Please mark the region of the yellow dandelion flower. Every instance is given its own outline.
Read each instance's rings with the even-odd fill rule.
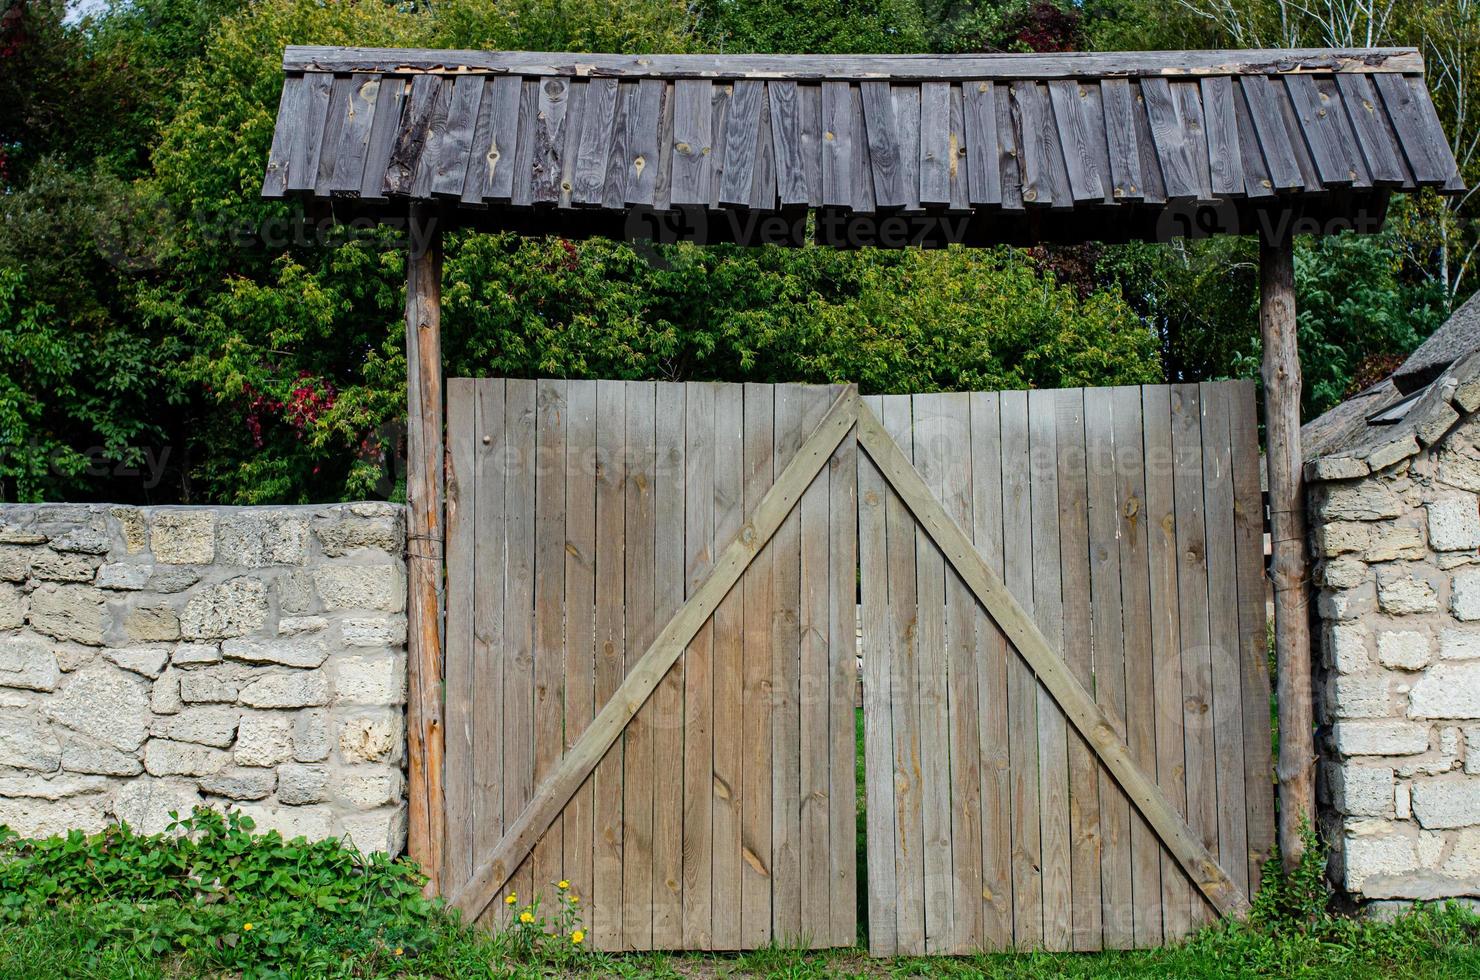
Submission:
[[[397,947],[394,951],[394,955],[398,957],[402,956],[405,950],[401,947]]]
[[[581,944],[584,940],[585,936],[584,931],[578,929],[571,933],[571,942],[575,945]]]
[[[557,888],[563,891],[570,889],[570,884],[568,880],[562,880],[557,883]]]
[[[514,893],[510,893],[505,899],[505,904],[511,906],[517,904],[517,895]]]
[[[526,911],[519,914],[519,922],[526,924],[531,924],[534,920],[534,916],[532,912]]]
[[[577,904],[580,900],[579,896],[571,893],[568,897],[568,901],[572,904]]]
[[[254,924],[251,922],[245,922],[242,926],[242,932],[251,932],[254,928]]]

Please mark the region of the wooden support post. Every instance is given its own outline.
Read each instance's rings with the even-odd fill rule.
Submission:
[[[411,208],[410,247],[407,270],[406,328],[408,393],[407,484],[408,566],[408,737],[409,807],[408,852],[428,876],[427,893],[437,893],[443,862],[444,833],[441,598],[444,563],[444,413],[440,335],[440,286],[442,247],[436,208],[415,204]]]
[[[1292,869],[1303,853],[1300,831],[1301,821],[1315,822],[1312,677],[1300,412],[1302,380],[1297,341],[1292,242],[1288,236],[1261,238],[1260,318],[1272,548],[1271,570],[1274,600],[1279,747],[1277,768],[1280,809],[1278,833],[1284,868]]]

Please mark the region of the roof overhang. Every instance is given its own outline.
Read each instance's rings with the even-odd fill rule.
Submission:
[[[840,246],[1163,239],[1219,233],[1376,231],[1393,191],[1460,190],[1457,168],[1424,82],[1422,57],[1413,49],[1229,51],[936,56],[624,55],[289,47],[284,56],[285,81],[262,193],[269,198],[300,197],[341,221],[404,219],[413,200],[435,205],[447,221],[492,230],[637,239],[798,243],[810,237]]]

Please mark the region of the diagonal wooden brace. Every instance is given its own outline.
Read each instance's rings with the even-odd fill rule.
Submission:
[[[1035,623],[977,551],[971,539],[937,500],[922,478],[867,405],[859,405],[858,442],[938,547],[1137,807],[1148,823],[1212,905],[1223,915],[1243,919],[1251,909],[1248,900],[1160,790],[1154,779],[1141,769],[1103,711],[1052,648]]]
[[[857,420],[859,408],[857,389],[850,386],[838,398],[765,494],[734,539],[721,554],[707,578],[663,628],[610,699],[545,780],[536,788],[533,797],[494,847],[488,860],[479,865],[467,883],[449,899],[471,922],[480,916],[608,751],[700,629],[790,513]]]

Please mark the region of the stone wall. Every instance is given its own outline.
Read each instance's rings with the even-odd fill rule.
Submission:
[[[234,807],[288,836],[348,836],[363,850],[401,851],[404,840],[405,537],[402,509],[382,502],[275,508],[138,508],[102,505],[0,505],[0,822],[29,837],[78,828],[93,832],[116,820],[148,833],[163,830],[170,810],[187,811],[196,803]]]
[[[1442,424],[1423,427],[1360,460],[1320,460],[1308,468],[1322,658],[1318,679],[1324,737],[1321,786],[1324,830],[1334,848],[1332,873],[1338,884],[1356,899],[1421,899],[1480,895],[1480,563],[1480,414],[1449,411],[1436,417]]]

